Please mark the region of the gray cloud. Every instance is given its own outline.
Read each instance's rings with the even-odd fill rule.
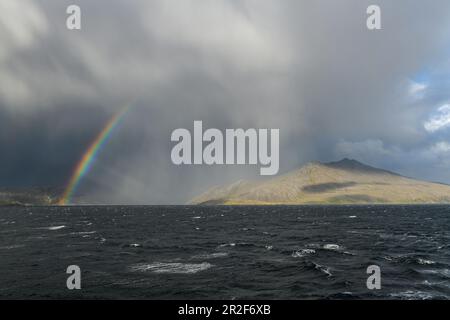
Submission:
[[[427,179],[450,181],[450,177],[438,174],[448,165],[446,144],[450,135],[448,130],[427,131],[424,126],[449,99],[450,3],[445,0],[428,3],[421,1],[377,1],[382,8],[383,30],[372,32],[365,28],[366,8],[373,1],[285,1],[261,0],[208,1],[204,0],[176,1],[76,1],[82,9],[82,31],[70,31],[65,28],[65,9],[72,1],[25,1],[3,0],[0,12],[0,119],[1,129],[0,146],[2,150],[0,180],[3,185],[64,184],[82,153],[112,114],[132,101],[134,106],[124,122],[101,153],[80,191],[88,192],[105,202],[126,203],[180,203],[211,185],[257,176],[257,167],[176,167],[170,163],[170,132],[179,127],[191,129],[194,120],[203,120],[205,126],[220,128],[258,127],[281,128],[280,157],[282,171],[289,170],[311,160],[332,160],[345,156],[352,157],[409,175]]]

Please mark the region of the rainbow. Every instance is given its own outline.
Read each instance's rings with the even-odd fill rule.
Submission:
[[[129,107],[125,107],[113,116],[91,144],[80,160],[77,164],[63,195],[58,202],[59,205],[67,205],[71,203],[71,200],[79,185],[84,176],[89,172],[103,146],[107,143],[113,131],[121,122],[129,110]]]

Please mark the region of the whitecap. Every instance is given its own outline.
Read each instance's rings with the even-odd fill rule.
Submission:
[[[353,215],[352,216],[348,216],[348,218],[353,219],[358,217],[354,215]]]
[[[323,249],[335,251],[341,250],[341,247],[339,245],[335,244],[325,244],[323,247]]]
[[[290,255],[295,258],[299,258],[304,257],[311,254],[315,254],[317,252],[313,249],[303,249],[295,251]]]
[[[218,246],[221,247],[228,247],[228,246],[232,247],[236,246],[236,243],[225,243],[227,244],[222,244]]]
[[[192,217],[192,219],[200,219],[203,217],[199,216],[196,216]]]
[[[198,264],[182,263],[169,263],[158,262],[150,264],[141,264],[130,267],[132,271],[146,272],[149,271],[155,273],[182,274],[192,274],[209,269],[214,265],[209,264],[211,263],[203,262]]]
[[[60,225],[62,226],[55,226],[49,227],[46,229],[53,231],[62,229],[66,227],[65,225]]]
[[[419,264],[426,265],[431,265],[437,263],[431,260],[428,260],[420,258],[418,258],[417,261]]]
[[[266,250],[272,250],[273,248],[273,246],[271,245],[267,245],[265,246]]]

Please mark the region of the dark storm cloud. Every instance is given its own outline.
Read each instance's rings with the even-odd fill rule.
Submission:
[[[65,107],[63,112],[58,112],[54,109],[49,108],[37,113],[18,114],[6,112],[3,107],[0,111],[0,137],[1,155],[0,178],[3,186],[23,187],[28,186],[45,186],[60,187],[66,183],[70,174],[69,169],[73,167],[89,144],[93,136],[97,135],[99,129],[98,125],[108,119],[106,114],[85,106],[78,105],[77,107],[69,106]],[[90,117],[85,117],[88,112]]]
[[[376,1],[382,8],[382,30],[370,32],[365,26],[366,7],[374,1],[237,1],[76,1],[82,10],[82,31],[68,31],[65,27],[65,9],[72,1],[25,1],[3,0],[0,13],[0,87],[1,134],[0,143],[2,150],[0,178],[2,184],[56,184],[66,181],[81,154],[112,114],[132,101],[134,105],[123,123],[99,156],[91,172],[83,183],[82,189],[107,202],[157,203],[179,203],[212,185],[256,176],[257,167],[175,167],[170,160],[170,133],[178,127],[191,128],[194,120],[203,120],[205,127],[228,128],[280,128],[280,159],[282,172],[312,160],[333,160],[342,156],[353,157],[416,177],[449,181],[450,177],[440,173],[449,165],[450,147],[447,143],[450,134],[444,126],[430,133],[424,125],[440,115],[438,108],[448,102],[449,54],[450,44],[449,27],[450,3],[445,0],[428,3],[421,1]]]

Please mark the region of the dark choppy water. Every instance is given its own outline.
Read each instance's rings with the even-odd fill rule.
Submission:
[[[0,298],[126,298],[175,299],[292,299],[343,298],[450,299],[450,206],[373,206],[263,207],[208,207],[168,206],[164,207],[70,207],[0,208]],[[69,291],[66,287],[66,267],[75,264],[82,269],[82,291]],[[366,288],[366,267],[374,264],[380,266],[382,274],[382,290],[371,291]]]

